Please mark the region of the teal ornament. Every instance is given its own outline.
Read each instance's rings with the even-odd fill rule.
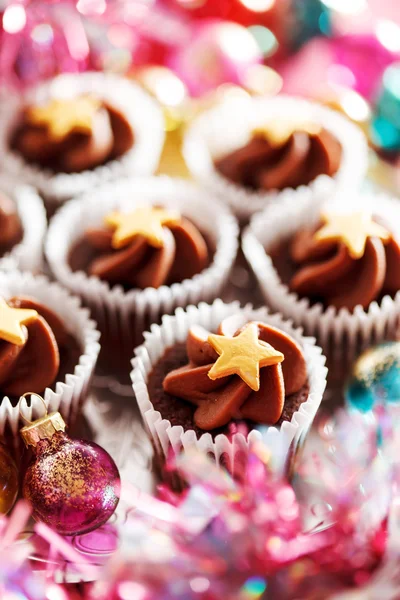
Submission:
[[[400,401],[400,342],[387,342],[373,347],[362,353],[355,363],[352,370],[352,374],[345,388],[345,398],[347,403],[350,408],[355,408],[363,412],[373,409],[376,404],[383,404],[396,403]]]
[[[293,23],[290,19],[290,45],[292,50],[298,50],[304,44],[311,39],[317,36],[330,36],[332,32],[332,28],[331,9],[321,0],[292,0],[292,13],[294,18]]]
[[[374,117],[371,123],[371,138],[374,145],[382,150],[389,152],[395,152],[400,151],[400,63],[398,62],[388,67],[385,71],[383,76],[381,89],[375,111]]]

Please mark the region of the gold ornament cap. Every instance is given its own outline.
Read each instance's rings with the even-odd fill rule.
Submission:
[[[48,414],[46,405],[42,397],[37,394],[25,393],[20,399],[20,400],[28,395],[34,395],[40,399],[45,407],[46,411],[44,416],[31,422],[24,417],[20,409],[20,414],[24,420],[28,422],[27,425],[20,429],[21,436],[26,446],[31,446],[36,447],[41,440],[47,439],[51,439],[56,432],[64,432],[66,428],[65,422],[59,412],[55,412]]]

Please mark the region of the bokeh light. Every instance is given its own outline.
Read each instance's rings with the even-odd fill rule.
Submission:
[[[200,594],[205,592],[209,589],[210,585],[210,582],[207,578],[203,577],[196,577],[190,580],[190,586],[193,592]]]
[[[363,12],[368,6],[367,0],[322,0],[327,7],[332,9],[340,13],[347,14],[359,14]]]
[[[271,9],[275,5],[276,0],[241,0],[242,5],[250,10],[254,12],[265,12]]]
[[[50,24],[43,23],[34,27],[31,33],[32,40],[38,44],[46,45],[52,43],[54,36],[53,29]]]
[[[275,53],[278,47],[278,41],[276,37],[272,31],[266,27],[259,25],[255,25],[248,28],[250,32],[254,37],[265,59]]]
[[[367,121],[371,115],[371,111],[370,107],[368,103],[361,95],[356,92],[352,90],[347,90],[343,92],[340,98],[340,105],[342,109],[349,118],[353,120],[361,123]]]
[[[76,7],[80,13],[85,15],[94,14],[100,15],[104,13],[106,9],[106,0],[78,0]]]
[[[394,22],[386,19],[382,19],[378,21],[376,28],[376,34],[378,39],[383,46],[392,52],[400,52],[400,26]],[[400,11],[400,5],[399,8]]]
[[[259,49],[257,43],[252,35],[243,27],[235,23],[228,22],[220,25],[218,32],[219,43],[226,55],[231,59],[240,63],[245,63],[258,58],[259,54]]]
[[[26,13],[24,7],[20,5],[13,4],[8,6],[5,11],[3,15],[3,27],[6,32],[12,34],[18,33],[25,27],[26,23]]]
[[[249,600],[256,600],[261,597],[261,595],[266,591],[267,585],[265,579],[260,577],[253,577],[248,579],[243,587],[242,594],[244,599]]]
[[[281,91],[283,84],[282,77],[273,69],[265,65],[257,64],[249,67],[244,76],[244,85],[252,93],[260,95],[274,95]]]
[[[166,67],[152,66],[140,70],[137,74],[137,78],[148,91],[157,98],[162,105],[170,107],[178,107],[187,97],[187,91],[186,87],[179,77]]]

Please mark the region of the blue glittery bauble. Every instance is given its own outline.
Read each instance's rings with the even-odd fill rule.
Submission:
[[[400,151],[400,63],[395,63],[386,69],[383,76],[382,87],[371,124],[371,138],[375,146],[388,151]]]
[[[371,410],[376,402],[381,403],[394,403],[400,401],[400,342],[390,342],[378,345],[365,351],[356,361],[353,368],[352,375],[345,388],[345,397],[347,402],[350,407],[365,411]]]

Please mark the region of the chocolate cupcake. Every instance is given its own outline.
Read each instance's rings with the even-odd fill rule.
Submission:
[[[243,147],[233,151],[214,161],[214,166],[221,175],[233,183],[251,190],[259,191],[282,190],[289,187],[295,189],[300,186],[309,184],[320,175],[326,175],[332,178],[337,172],[341,163],[342,149],[340,143],[332,133],[316,123],[310,122],[303,122],[299,119],[292,119],[285,122],[269,121],[252,131],[250,139]]]
[[[77,299],[71,297],[56,284],[50,284],[46,278],[17,273],[0,273],[0,395],[0,434],[16,434],[19,426],[18,400],[21,395],[27,392],[37,393],[43,396],[46,403],[53,410],[59,410],[67,421],[71,424],[78,414],[86,396],[87,388],[94,370],[99,350],[98,338],[99,334],[93,321],[88,318],[88,311],[81,308]],[[31,418],[32,410],[28,410],[27,417]]]
[[[17,128],[11,133],[10,148],[21,155],[26,162],[50,170],[55,173],[80,173],[97,167],[122,156],[132,148],[134,143],[134,133],[131,125],[122,112],[110,104],[91,94],[82,94],[72,98],[50,98],[44,104],[31,104],[24,108],[18,120]]]
[[[260,426],[270,426],[263,432],[273,446],[283,445],[287,454],[291,445],[296,446],[309,427],[320,403],[325,386],[326,371],[321,350],[278,315],[269,315],[265,309],[240,308],[238,303],[226,304],[217,299],[212,305],[201,304],[198,308],[190,307],[185,311],[176,311],[175,316],[165,316],[161,326],[153,326],[143,345],[136,349],[131,376],[136,399],[156,452],[163,461],[172,447],[175,452],[193,447],[213,454],[218,463],[222,457],[234,467],[236,451],[245,452],[249,443],[260,438]],[[244,430],[250,432],[243,438]]]
[[[328,352],[341,352],[345,346],[347,353],[355,354],[361,345],[394,337],[400,313],[400,231],[399,227],[400,211],[397,201],[385,195],[365,194],[346,204],[339,202],[321,213],[306,203],[294,207],[288,202],[279,207],[273,207],[254,217],[243,237],[243,247],[246,257],[257,277],[267,302],[272,308],[277,309],[305,329],[306,333],[317,336],[323,348]]]
[[[46,227],[46,216],[42,201],[33,188],[26,186],[15,186],[10,178],[2,175],[0,179],[0,265],[2,269],[12,269],[28,270],[34,272],[40,272],[42,265],[42,248]]]
[[[134,346],[142,342],[142,332],[161,319],[162,314],[172,312],[176,307],[211,299],[218,295],[224,284],[236,254],[237,244],[237,224],[228,211],[214,200],[209,208],[201,191],[184,181],[161,177],[139,180],[125,180],[116,185],[103,186],[91,194],[69,203],[58,212],[50,226],[46,246],[46,255],[54,276],[65,286],[79,296],[90,309],[102,333],[103,346],[101,361],[104,371],[118,377],[119,381],[128,380],[129,364]]]
[[[114,212],[105,216],[104,225],[97,228],[89,228],[71,249],[69,256],[69,264],[73,272],[84,271],[87,275],[96,277],[112,285],[121,285],[126,290],[152,288],[157,289],[163,285],[171,285],[193,277],[201,272],[211,263],[214,250],[211,242],[207,243],[206,238],[193,223],[178,212],[151,206],[140,206],[127,213]]]
[[[357,306],[367,309],[371,302],[378,301],[386,294],[393,298],[400,289],[400,235],[390,231],[389,227],[378,223],[378,218],[371,216],[368,212],[361,211],[352,213],[325,213],[317,226],[304,228],[294,235],[286,252],[288,271],[292,269],[293,273],[288,282],[289,289],[300,296],[309,298],[312,303],[321,302],[325,308],[332,306],[339,310],[344,307],[351,311]],[[285,253],[282,247],[271,252],[272,261],[284,281],[286,278],[286,267],[280,270],[281,260]]]
[[[72,372],[82,353],[81,344],[67,331],[66,326],[54,311],[40,303],[35,297],[19,295],[6,300],[0,295],[0,338],[1,342],[0,363],[0,396],[8,396],[14,407],[18,401],[20,396],[29,391],[43,395],[46,388],[51,388],[58,379],[63,380],[68,372]]]
[[[320,105],[297,98],[281,95],[270,99],[256,98],[238,102],[226,102],[199,116],[188,129],[184,144],[184,155],[190,171],[203,184],[229,203],[240,218],[246,219],[273,201],[289,196],[310,197],[317,201],[326,200],[343,182],[348,181],[355,185],[361,182],[367,170],[367,143],[361,131],[344,117]]]
[[[151,98],[136,85],[120,77],[98,73],[61,75],[29,92],[18,101],[13,100],[8,107],[2,107],[3,128],[0,135],[0,147],[5,157],[4,169],[21,181],[35,185],[44,197],[48,208],[53,208],[64,201],[97,185],[130,174],[143,175],[152,173],[156,168],[163,144],[164,132],[162,112]]]

